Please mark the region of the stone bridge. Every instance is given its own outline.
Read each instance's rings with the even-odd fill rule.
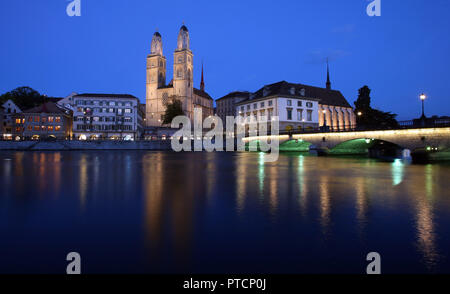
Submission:
[[[327,153],[336,154],[369,154],[371,149],[395,149],[400,152],[407,150],[407,152],[420,152],[424,151],[437,152],[450,152],[450,127],[438,127],[434,128],[423,128],[409,129],[387,130],[361,131],[310,133],[304,133],[288,135],[279,135],[280,151],[307,151],[313,149],[323,150]],[[247,143],[253,141],[272,137],[266,136],[264,137],[248,137],[242,140]]]

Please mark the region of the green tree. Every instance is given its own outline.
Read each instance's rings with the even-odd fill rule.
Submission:
[[[395,119],[397,115],[390,112],[385,112],[375,109],[370,106],[371,100],[370,93],[372,92],[368,86],[364,86],[358,90],[359,94],[357,100],[354,102],[355,106],[355,110],[357,126],[367,128],[395,128],[399,126],[397,120]]]
[[[45,100],[47,98],[35,90],[29,87],[20,87],[15,89],[0,96],[0,103],[3,103],[10,99],[22,110],[28,109],[33,107],[41,105]]]
[[[184,114],[181,101],[177,99],[174,97],[172,97],[171,102],[167,103],[165,112],[163,116],[163,120],[162,123],[163,125],[167,124],[171,124],[172,120],[177,116],[181,115],[185,115]]]

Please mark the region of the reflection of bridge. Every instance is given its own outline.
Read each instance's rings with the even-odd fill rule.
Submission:
[[[396,157],[398,158],[407,155],[410,150],[413,154],[430,153],[439,153],[450,157],[450,127],[436,127],[434,128],[422,128],[390,130],[357,131],[314,133],[305,133],[285,135],[279,135],[280,151],[305,151],[316,150],[323,153],[339,155],[362,154]],[[243,138],[244,142],[249,142],[269,137],[256,137]]]

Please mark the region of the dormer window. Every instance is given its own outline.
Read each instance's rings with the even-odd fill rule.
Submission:
[[[300,95],[303,96],[305,96],[305,90],[303,87],[300,91]]]
[[[295,87],[291,87],[290,89],[290,93],[291,95],[295,95]]]

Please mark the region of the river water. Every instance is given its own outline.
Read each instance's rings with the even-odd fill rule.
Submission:
[[[68,152],[0,152],[0,273],[66,273],[66,255],[72,251],[80,253],[83,273],[366,273],[366,255],[370,252],[380,253],[382,273],[450,273],[450,164],[411,165],[398,161],[391,163],[362,158],[346,158],[314,157],[299,153],[281,154],[277,162],[265,163],[263,153],[193,152],[189,153],[129,151]]]

